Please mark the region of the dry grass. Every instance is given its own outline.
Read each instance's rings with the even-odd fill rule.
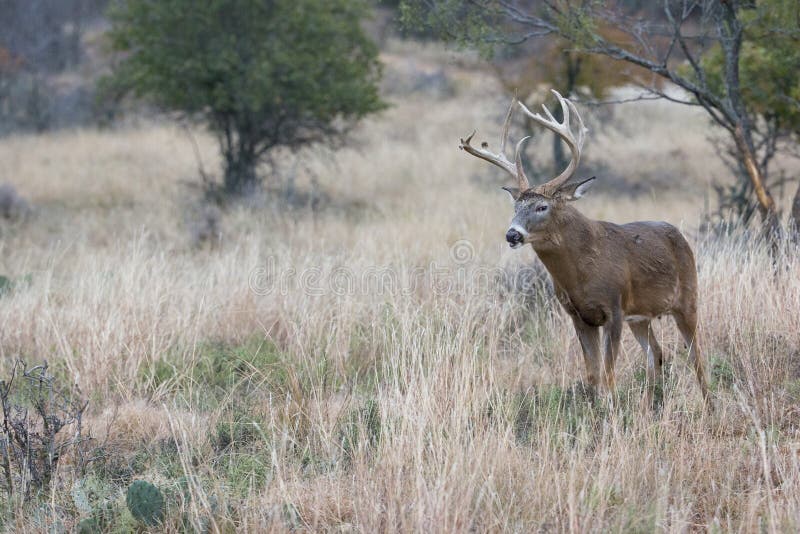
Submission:
[[[702,328],[715,391],[716,414],[705,413],[675,327],[666,320],[657,329],[671,362],[661,410],[654,413],[640,407],[645,359],[627,332],[618,368],[619,400],[593,403],[580,395],[581,358],[569,322],[540,284],[534,295],[517,292],[506,282],[477,279],[480,268],[517,275],[536,260],[532,251],[510,252],[501,239],[511,213],[497,174],[455,150],[457,138],[477,126],[493,140],[505,102],[461,60],[450,66],[458,96],[434,104],[423,95],[411,95],[358,130],[354,146],[334,154],[314,150],[303,156],[329,198],[319,210],[286,209],[268,202],[257,208],[230,209],[222,216],[220,245],[194,248],[185,216],[195,164],[190,141],[180,129],[160,123],[113,131],[82,131],[1,140],[0,182],[11,182],[34,207],[28,219],[0,229],[0,273],[32,280],[0,299],[0,354],[5,368],[17,356],[61,364],[91,397],[91,424],[97,436],[108,435],[108,461],[97,470],[109,482],[109,500],[122,503],[125,479],[146,478],[167,489],[183,483],[184,497],[173,501],[166,529],[201,528],[248,531],[578,531],[797,530],[800,513],[800,333],[800,260],[792,250],[775,269],[765,251],[741,241],[698,240],[695,235],[708,176],[723,173],[706,141],[701,114],[660,104],[642,104],[621,121],[621,127],[591,139],[591,151],[622,175],[656,169],[677,184],[635,199],[603,195],[602,179],[583,211],[609,220],[663,219],[682,226],[693,240],[699,262]],[[76,475],[66,466],[60,483],[46,499],[57,512],[38,515],[19,510],[6,528],[33,531],[58,522],[69,527],[78,519],[67,492]],[[213,140],[195,131],[207,168],[217,164]],[[377,291],[375,279],[389,272],[396,290]],[[269,293],[265,269],[286,283]],[[300,171],[299,188],[308,188],[308,174]],[[352,291],[333,291],[342,287],[351,275]],[[467,249],[469,262],[453,258]]]

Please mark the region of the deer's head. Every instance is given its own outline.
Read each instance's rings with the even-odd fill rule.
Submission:
[[[558,123],[546,107],[542,106],[547,117],[532,113],[524,104],[514,99],[507,114],[503,131],[500,150],[497,154],[490,151],[486,142],[482,143],[481,148],[473,148],[470,144],[475,132],[466,139],[461,140],[460,148],[472,155],[498,166],[516,178],[518,187],[503,187],[514,199],[514,216],[506,235],[506,240],[513,249],[525,243],[533,243],[552,234],[558,225],[563,224],[564,218],[560,216],[567,202],[579,199],[591,186],[596,178],[571,180],[580,160],[581,152],[587,130],[577,110],[571,101],[562,97],[557,91],[553,90],[560,103],[563,114],[563,121]],[[528,137],[523,138],[517,143],[514,162],[509,161],[504,155],[513,111],[517,105],[535,122],[556,133],[567,143],[571,151],[572,158],[568,166],[560,175],[545,183],[531,187],[522,165],[520,153],[521,147]],[[573,114],[578,124],[577,135],[570,129],[570,120]]]

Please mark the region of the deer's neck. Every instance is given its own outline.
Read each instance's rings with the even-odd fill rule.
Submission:
[[[598,223],[587,218],[570,206],[564,206],[558,216],[553,225],[556,230],[549,232],[533,243],[533,248],[558,286],[571,293],[582,283],[580,273],[582,266],[586,265],[596,251],[595,245],[600,229]]]

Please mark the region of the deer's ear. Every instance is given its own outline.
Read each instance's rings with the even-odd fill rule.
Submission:
[[[593,185],[596,178],[593,176],[587,179],[579,180],[568,183],[560,187],[557,191],[554,196],[556,196],[569,201],[575,200],[582,197]]]
[[[520,194],[520,190],[517,188],[513,187],[509,187],[503,186],[502,189],[509,193],[513,200],[517,200],[519,198]]]

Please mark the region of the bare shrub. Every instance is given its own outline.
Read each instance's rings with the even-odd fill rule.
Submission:
[[[8,220],[17,220],[29,213],[30,207],[27,201],[19,195],[15,188],[9,184],[0,184],[0,218]]]
[[[9,380],[0,380],[0,405],[2,409],[3,421],[0,430],[0,461],[2,465],[2,483],[9,498],[16,493],[26,499],[35,491],[48,487],[52,480],[60,460],[69,449],[90,439],[82,436],[82,418],[89,401],[83,401],[78,388],[61,388],[50,374],[46,363],[29,369],[22,360],[14,363]]]

